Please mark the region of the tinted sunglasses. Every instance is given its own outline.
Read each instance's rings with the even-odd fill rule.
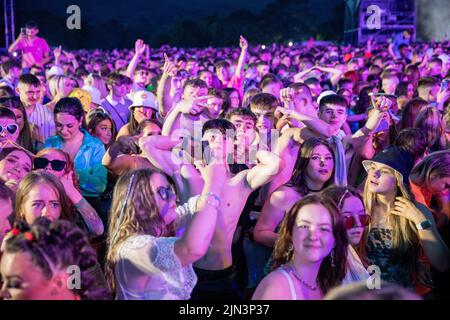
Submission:
[[[175,195],[175,193],[171,187],[161,187],[157,189],[157,192],[163,200],[169,200],[170,197]]]
[[[354,216],[345,216],[343,219],[343,223],[346,230],[349,230],[356,226],[356,218],[355,220]],[[370,216],[366,214],[364,214],[358,216],[360,223],[363,227],[366,227],[370,222]]]
[[[1,125],[0,126],[0,133],[1,135],[4,131],[5,130],[10,134],[12,135],[16,133],[18,129],[18,125],[16,124],[10,124],[5,126]]]
[[[62,171],[66,167],[66,163],[65,161],[57,160],[53,160],[51,161],[45,158],[34,158],[33,162],[34,164],[34,168],[37,169],[44,169],[48,166],[49,162],[51,164],[51,168],[55,171]]]

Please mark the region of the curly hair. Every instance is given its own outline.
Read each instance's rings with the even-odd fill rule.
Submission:
[[[290,250],[293,244],[292,234],[295,227],[295,222],[299,212],[304,206],[312,204],[319,204],[326,208],[331,217],[333,235],[335,239],[335,262],[333,267],[332,262],[331,254],[324,258],[319,269],[318,278],[319,285],[323,294],[325,294],[332,288],[340,284],[346,273],[346,265],[348,241],[345,229],[339,215],[339,211],[333,201],[320,195],[309,195],[298,201],[289,211],[285,216],[282,222],[278,238],[275,244],[274,251],[274,262],[272,267],[272,271],[292,260],[294,256],[294,250]]]
[[[75,295],[84,300],[103,300],[108,299],[109,295],[107,288],[98,284],[92,272],[97,262],[96,252],[90,245],[87,237],[83,231],[69,221],[61,220],[52,222],[46,218],[39,218],[30,226],[25,222],[20,220],[15,223],[14,227],[19,233],[6,240],[4,253],[27,253],[31,258],[32,263],[40,269],[44,278],[50,280],[53,276],[55,269],[60,270],[65,270],[70,266],[77,265],[81,271],[81,275],[80,287],[71,289]],[[33,240],[29,240],[28,233],[31,233]]]

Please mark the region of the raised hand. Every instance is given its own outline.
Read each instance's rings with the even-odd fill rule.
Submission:
[[[241,35],[240,38],[240,48],[243,49],[248,49],[248,43],[246,39]]]
[[[392,101],[387,97],[383,96],[372,96],[372,103],[375,109],[381,112],[385,112],[389,110],[390,109],[392,105]]]
[[[71,61],[75,59],[75,55],[72,53],[68,53],[70,52],[63,51],[63,53],[69,61]]]
[[[164,54],[165,62],[163,68],[163,74],[167,76],[174,77],[176,73],[177,68],[174,63],[171,62],[168,57],[167,54]]]
[[[56,48],[53,51],[56,61],[57,60],[60,58],[62,51],[62,47],[60,46]]]
[[[283,117],[287,119],[292,119],[297,117],[298,115],[298,114],[295,110],[283,107],[277,107],[274,114],[276,118],[281,118]]]
[[[73,180],[73,176],[74,172],[72,171],[70,171],[62,177],[61,178],[60,180],[66,192],[69,196],[73,194],[78,192],[79,193],[77,189],[74,184]]]
[[[396,197],[396,201],[394,203],[394,207],[395,208],[391,209],[390,213],[396,215],[401,216],[411,221],[416,225],[421,223],[427,219],[425,215],[410,201],[407,199],[403,197]]]
[[[135,43],[135,54],[140,55],[141,55],[145,52],[146,48],[146,46],[143,40],[141,39],[137,39]]]
[[[208,166],[202,163],[196,163],[196,166],[205,182],[205,185],[213,185],[220,188],[224,185],[228,175],[227,170],[225,165],[217,163],[214,159]]]
[[[295,90],[292,88],[287,87],[289,88],[284,88],[280,90],[280,97],[283,102],[287,103],[292,102],[295,96]]]
[[[186,114],[188,113],[194,115],[200,114],[203,110],[204,108],[208,107],[207,102],[208,100],[212,98],[212,96],[202,96],[204,97],[199,97],[188,99],[182,100],[178,105],[179,111]]]

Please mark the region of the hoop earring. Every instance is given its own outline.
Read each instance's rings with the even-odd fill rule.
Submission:
[[[287,259],[289,259],[292,254],[293,250],[294,250],[292,242],[291,244],[289,244],[285,253],[286,260]]]
[[[335,265],[335,250],[333,249],[330,255],[331,261],[331,265],[334,269]]]

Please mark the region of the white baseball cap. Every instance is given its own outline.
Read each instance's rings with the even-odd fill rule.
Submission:
[[[140,91],[135,92],[133,97],[133,101],[132,105],[129,106],[129,109],[136,107],[149,107],[158,110],[158,108],[156,105],[156,96],[152,93],[148,91],[144,90],[140,90]]]
[[[331,95],[336,95],[336,92],[335,92],[331,90],[326,90],[321,93],[317,99],[317,104],[321,105],[320,104],[321,100],[325,97]]]
[[[92,98],[92,103],[94,103],[98,105],[101,105],[101,95],[100,91],[96,88],[92,86],[83,86],[83,88],[82,89],[90,93],[90,94]]]

